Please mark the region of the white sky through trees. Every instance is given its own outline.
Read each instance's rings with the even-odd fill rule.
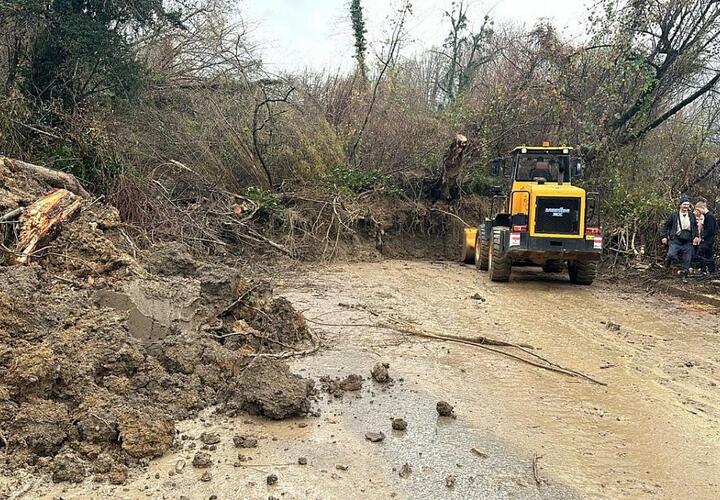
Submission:
[[[352,58],[354,52],[348,5],[350,0],[242,0],[240,6],[243,19],[249,24],[253,38],[260,46],[261,56],[271,72],[294,71],[303,69],[336,71],[352,69],[354,62]],[[513,23],[530,27],[542,18],[549,19],[565,36],[582,36],[586,22],[588,0],[469,0],[468,16],[472,25],[480,23],[487,12],[497,23]],[[407,25],[410,32],[410,38],[403,51],[406,55],[441,44],[448,32],[449,23],[442,13],[451,8],[451,0],[413,0],[413,14]],[[367,37],[371,47],[367,60],[370,65],[375,58],[372,51],[385,37],[383,31],[388,26],[388,16],[392,16],[394,8],[402,3],[398,0],[362,0],[368,30]]]

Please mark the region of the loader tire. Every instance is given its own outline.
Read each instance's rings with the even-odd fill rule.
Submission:
[[[547,273],[561,273],[564,269],[564,264],[562,261],[554,260],[548,260],[542,267],[543,271]]]
[[[478,232],[478,229],[473,227],[464,227],[461,238],[461,250],[460,261],[463,263],[473,263],[475,259],[475,248],[476,236]]]
[[[591,285],[596,277],[597,271],[597,262],[580,261],[568,262],[568,269],[570,280],[572,283],[580,285]]]
[[[478,270],[487,271],[489,266],[489,245],[485,238],[485,227],[483,224],[478,230],[476,238],[475,249],[475,265]]]
[[[489,250],[489,269],[491,281],[501,282],[505,282],[509,281],[512,268],[512,264],[508,255],[503,252],[503,241],[504,233],[508,231],[508,228],[502,227],[495,227],[492,231],[492,246]]]

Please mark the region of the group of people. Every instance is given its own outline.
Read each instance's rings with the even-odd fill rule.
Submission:
[[[679,261],[682,267],[681,273],[685,276],[694,272],[705,274],[715,273],[716,269],[713,247],[718,227],[716,216],[709,211],[705,200],[697,201],[691,211],[690,201],[688,197],[684,195],[678,200],[678,209],[671,213],[663,226],[662,243],[669,246],[665,263],[668,268],[673,261]]]

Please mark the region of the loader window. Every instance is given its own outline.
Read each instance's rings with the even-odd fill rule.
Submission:
[[[565,181],[569,180],[568,171],[568,157],[563,157],[540,155],[523,155],[519,157],[518,169],[515,180],[522,181],[533,181],[542,178],[547,182],[557,182],[559,178],[561,166],[564,168],[565,176]]]

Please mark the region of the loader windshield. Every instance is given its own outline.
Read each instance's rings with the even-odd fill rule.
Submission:
[[[569,180],[568,176],[569,168],[569,158],[556,156],[542,155],[520,155],[515,180],[520,181],[535,181],[543,179],[547,182],[557,182],[559,178],[561,169],[565,172],[565,181]]]

